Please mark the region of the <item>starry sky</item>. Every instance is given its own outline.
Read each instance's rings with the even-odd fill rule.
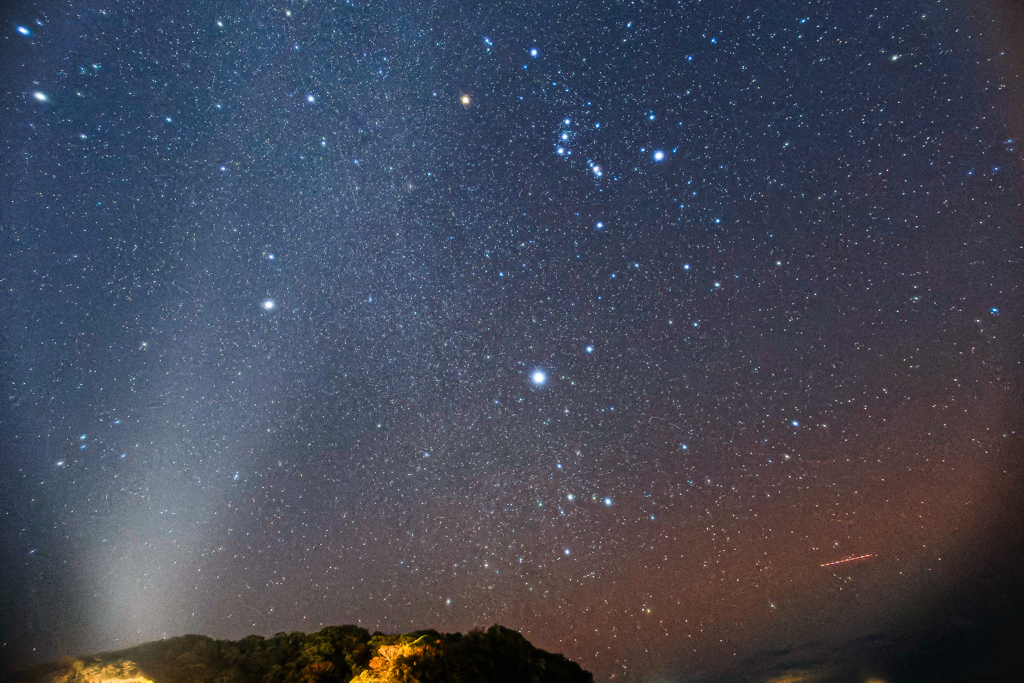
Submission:
[[[0,215],[0,504],[2,661],[12,664],[115,648],[188,632],[230,638],[349,623],[393,633],[428,627],[447,632],[500,623],[578,661],[601,681],[716,676],[767,650],[811,641],[845,644],[966,601],[960,618],[983,622],[995,597],[958,598],[967,584],[1004,595],[1008,548],[1019,532],[1022,297],[1022,59],[1012,2],[710,2],[391,0],[236,2],[65,0],[8,6],[3,23]]]

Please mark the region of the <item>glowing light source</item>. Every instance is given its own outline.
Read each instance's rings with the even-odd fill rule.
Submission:
[[[463,106],[469,106],[471,102],[471,98],[468,94],[464,94],[460,97],[460,101]]]
[[[542,385],[546,383],[547,379],[546,374],[541,370],[537,370],[532,373],[531,378],[532,382],[537,385]]]

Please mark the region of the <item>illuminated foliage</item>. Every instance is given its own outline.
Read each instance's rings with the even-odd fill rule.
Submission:
[[[69,660],[67,669],[56,673],[47,679],[49,683],[155,683],[143,675],[135,663],[125,660],[117,662],[87,665],[80,660]]]
[[[356,626],[328,627],[314,634],[280,633],[269,639],[254,635],[239,641],[222,641],[191,635],[148,643],[128,650],[66,660],[26,672],[17,679],[21,683],[473,683],[592,683],[592,676],[567,658],[536,649],[519,633],[499,626],[466,634],[443,634],[430,630],[398,635],[373,634]]]

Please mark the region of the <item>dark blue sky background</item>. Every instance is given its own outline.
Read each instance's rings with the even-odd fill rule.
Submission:
[[[718,675],[758,651],[820,640],[839,645],[878,633],[901,638],[965,585],[997,586],[968,600],[971,628],[998,612],[1013,541],[997,534],[1018,527],[1022,216],[1020,47],[1013,47],[1010,4],[807,2],[397,2],[115,3],[23,3],[4,13],[0,304],[3,591],[2,657],[9,665],[192,632],[231,638],[347,623],[393,632],[429,627],[452,631],[499,622],[607,678]]]

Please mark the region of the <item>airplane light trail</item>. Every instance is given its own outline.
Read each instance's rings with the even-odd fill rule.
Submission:
[[[822,567],[826,567],[845,563],[868,558],[876,556],[873,554],[866,554],[864,555],[856,556],[820,565]]]

